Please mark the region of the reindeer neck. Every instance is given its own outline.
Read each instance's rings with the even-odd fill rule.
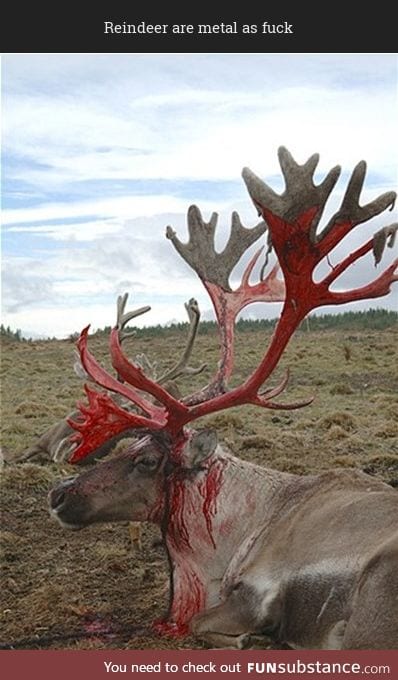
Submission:
[[[273,499],[288,483],[295,476],[262,467],[240,460],[219,447],[203,469],[175,471],[168,480],[168,499],[162,525],[163,534],[171,556],[184,554],[184,558],[211,558],[222,549],[223,545],[231,543],[231,551],[234,544],[256,528],[259,521],[263,522],[273,503]]]
[[[257,466],[238,459],[219,447],[202,471],[179,472],[168,480],[168,498],[162,524],[162,530],[167,550],[170,567],[170,600],[168,616],[165,625],[169,633],[178,635],[187,633],[189,622],[196,613],[217,602],[221,581],[228,565],[238,547],[250,533],[254,533],[272,511],[273,501],[277,501],[293,476]]]

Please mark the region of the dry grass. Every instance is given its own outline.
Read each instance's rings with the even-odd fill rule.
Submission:
[[[68,466],[26,464],[4,466],[2,483],[2,550],[4,586],[1,591],[2,641],[24,640],[22,646],[76,649],[166,647],[198,647],[190,637],[182,642],[159,638],[150,631],[149,622],[162,614],[167,603],[166,589],[167,565],[156,527],[144,526],[142,553],[132,552],[127,524],[94,526],[81,532],[66,533],[49,518],[46,493],[58,477],[76,472]],[[352,340],[337,332],[298,333],[291,344],[274,381],[289,364],[292,374],[290,386],[281,401],[295,400],[316,394],[311,407],[297,411],[261,411],[253,407],[241,408],[207,417],[202,423],[217,428],[220,437],[242,458],[283,470],[304,474],[336,467],[356,467],[396,485],[398,480],[398,379],[392,367],[397,365],[396,329],[356,333]],[[3,351],[3,400],[2,439],[10,458],[30,446],[45,429],[74,408],[76,399],[82,397],[82,384],[72,371],[72,343],[65,341],[7,343]],[[237,344],[236,376],[239,381],[256,364],[267,339],[259,332],[240,334]],[[171,334],[165,338],[139,338],[130,353],[144,351],[151,358],[168,356],[164,344],[170,348],[170,362],[184,342],[183,334]],[[209,334],[197,338],[196,362],[206,361],[211,372],[217,364],[217,340]],[[106,339],[92,338],[92,350],[101,361],[108,364]],[[190,377],[190,389],[201,385],[206,377]]]

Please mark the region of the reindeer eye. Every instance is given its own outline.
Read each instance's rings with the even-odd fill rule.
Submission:
[[[140,472],[144,473],[148,473],[153,471],[157,468],[158,462],[158,460],[154,458],[146,458],[148,459],[143,459],[139,461],[136,465],[136,469]]]

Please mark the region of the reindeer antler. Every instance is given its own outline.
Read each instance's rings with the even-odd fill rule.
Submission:
[[[144,353],[136,357],[136,364],[142,369],[151,374],[150,377],[154,379],[157,383],[162,384],[170,380],[174,380],[182,375],[195,375],[200,373],[207,367],[206,362],[195,368],[187,365],[191,356],[200,320],[200,312],[198,302],[192,297],[188,302],[184,304],[189,320],[189,330],[187,342],[183,352],[180,358],[172,368],[167,370],[158,378],[156,375],[156,365],[149,360]],[[128,298],[128,292],[121,296],[119,296],[117,302],[117,325],[119,328],[119,335],[120,345],[125,339],[135,336],[135,331],[131,329],[125,329],[126,324],[132,319],[150,310],[150,306],[146,306],[125,313],[125,309]]]
[[[264,222],[251,229],[244,228],[234,213],[229,241],[221,253],[215,252],[214,239],[217,218],[214,213],[209,223],[205,223],[197,207],[190,207],[188,214],[189,242],[183,245],[169,227],[167,234],[178,251],[200,276],[213,302],[220,330],[222,344],[220,365],[214,379],[204,390],[181,401],[175,399],[157,383],[147,377],[139,367],[128,361],[121,351],[117,327],[111,333],[111,353],[113,365],[129,386],[122,385],[126,395],[144,412],[144,416],[136,416],[137,426],[166,430],[174,440],[173,455],[178,453],[177,442],[184,439],[183,426],[201,416],[240,404],[252,404],[268,408],[297,408],[312,401],[283,405],[272,402],[286,387],[288,375],[274,388],[262,390],[263,383],[270,377],[294,331],[308,312],[321,305],[346,303],[350,301],[386,295],[392,283],[398,280],[397,260],[370,284],[348,291],[331,291],[330,286],[347,268],[365,254],[373,250],[376,263],[380,261],[386,243],[392,245],[398,226],[393,224],[378,231],[375,236],[340,262],[321,281],[315,281],[313,275],[318,264],[355,226],[393,206],[396,194],[389,191],[364,206],[359,205],[360,193],[364,182],[366,165],[361,161],[353,172],[340,208],[319,235],[317,229],[326,202],[339,176],[340,168],[333,168],[319,185],[315,185],[313,178],[319,155],[314,155],[303,165],[297,164],[286,149],[280,148],[279,157],[286,186],[283,194],[279,195],[246,168],[242,173],[257,210],[263,215],[269,230],[270,238],[284,276],[284,282],[277,278],[277,266],[256,284],[250,284],[249,280],[260,251],[255,254],[246,269],[239,287],[232,291],[229,281],[232,270],[243,254],[265,231]],[[269,345],[259,365],[242,385],[228,391],[227,384],[233,365],[233,323],[238,312],[246,305],[255,301],[281,300],[285,298],[282,313]],[[108,389],[114,389],[113,379],[99,366],[87,351],[85,330],[79,343],[83,366],[96,381]],[[85,455],[90,444],[89,427],[80,426],[83,442],[78,457]],[[106,406],[93,404],[85,412],[88,417],[96,410],[102,410],[109,421]],[[155,406],[141,395],[144,391],[156,398],[162,406]],[[124,418],[112,412],[112,427]],[[120,428],[131,426],[121,423]]]
[[[197,206],[191,206],[188,211],[187,221],[190,239],[185,245],[180,241],[171,227],[167,227],[166,236],[185,260],[199,275],[212,301],[220,333],[221,356],[218,370],[212,382],[200,392],[189,400],[190,404],[207,399],[225,391],[228,380],[233,371],[234,351],[234,328],[236,317],[245,306],[254,302],[283,301],[285,291],[284,282],[276,277],[279,269],[277,264],[267,276],[254,285],[249,284],[250,277],[263,248],[258,249],[247,266],[239,286],[235,291],[230,288],[230,276],[234,268],[248,248],[254,244],[266,231],[266,224],[262,221],[251,229],[243,226],[237,212],[232,213],[230,236],[223,251],[219,253],[215,250],[215,233],[218,217],[214,212],[209,223],[205,223]]]
[[[136,309],[126,313],[125,310],[128,298],[128,293],[126,292],[121,296],[119,295],[117,299],[117,326],[119,329],[119,338],[121,345],[125,340],[134,336],[136,332],[132,329],[126,329],[125,327],[130,320],[150,311],[151,307],[147,305]],[[90,381],[91,379],[83,367],[79,351],[74,350],[75,362],[74,360],[73,368],[76,375],[81,379]]]
[[[366,162],[362,161],[355,167],[347,187],[345,195],[340,208],[330,220],[321,234],[316,238],[316,230],[322,215],[326,203],[341,173],[341,166],[336,166],[330,170],[324,179],[319,185],[315,185],[313,179],[314,173],[319,162],[319,154],[314,154],[302,165],[297,164],[288,150],[281,146],[278,150],[278,156],[285,183],[285,192],[280,195],[274,192],[272,188],[259,178],[248,168],[244,168],[242,175],[251,196],[258,209],[259,213],[263,215],[261,206],[267,207],[269,211],[283,218],[287,221],[294,221],[309,208],[318,207],[312,219],[310,238],[312,242],[322,239],[337,223],[351,220],[356,225],[368,220],[388,208],[394,206],[396,192],[387,192],[365,206],[360,207],[358,202],[366,174]],[[336,243],[344,237],[335,232]]]
[[[266,224],[262,221],[252,229],[244,228],[237,212],[232,212],[231,233],[223,251],[219,253],[215,251],[215,234],[218,218],[217,213],[213,213],[208,223],[204,222],[199,208],[194,205],[189,207],[187,219],[188,223],[189,241],[185,244],[180,241],[172,228],[168,226],[166,230],[166,237],[171,240],[175,248],[183,258],[198,274],[203,281],[216,284],[226,290],[230,290],[229,278],[233,269],[247,249],[266,231]]]
[[[300,309],[304,316],[311,310],[319,306],[329,304],[341,304],[350,301],[382,296],[388,293],[392,282],[396,280],[394,272],[397,264],[392,266],[369,286],[342,293],[330,291],[329,287],[350,265],[371,250],[375,251],[380,262],[383,247],[388,236],[392,239],[397,227],[393,224],[377,233],[365,244],[332,269],[331,273],[318,283],[314,282],[312,276],[317,265],[357,225],[394,206],[396,196],[395,192],[387,192],[364,206],[358,205],[366,171],[366,163],[362,160],[354,169],[340,208],[318,236],[316,232],[326,201],[340,173],[339,167],[333,168],[320,185],[316,186],[312,177],[319,159],[316,153],[303,166],[297,165],[287,150],[282,146],[279,150],[279,158],[286,185],[286,192],[279,196],[247,168],[243,169],[243,177],[253,201],[266,220],[270,230],[271,240],[283,272],[286,286],[292,305]],[[289,191],[290,187],[295,200],[293,204]]]
[[[326,202],[336,182],[340,172],[338,167],[332,169],[320,185],[314,185],[313,176],[319,157],[316,153],[302,166],[298,165],[283,146],[279,151],[279,158],[286,186],[285,192],[280,196],[248,169],[244,169],[243,176],[249,192],[258,210],[263,216],[269,228],[272,243],[284,276],[286,297],[282,313],[267,351],[258,367],[244,384],[225,394],[199,405],[195,411],[195,418],[237,404],[252,403],[270,408],[277,406],[269,403],[269,395],[259,394],[261,386],[274,370],[291,336],[304,317],[312,310],[322,305],[339,304],[364,299],[385,296],[390,290],[391,284],[398,279],[398,259],[370,284],[350,291],[338,292],[329,290],[330,285],[354,262],[371,250],[375,252],[376,261],[381,255],[380,250],[388,236],[391,246],[398,226],[394,224],[376,233],[374,237],[348,256],[321,281],[315,282],[312,277],[316,266],[355,226],[393,206],[396,198],[395,192],[387,192],[363,207],[358,203],[364,180],[366,165],[363,161],[356,166],[348,185],[341,207],[318,237],[316,231]]]
[[[177,363],[157,378],[155,368],[145,355],[138,355],[135,359],[135,363],[131,364],[121,352],[121,345],[124,340],[135,335],[135,330],[125,328],[130,320],[150,310],[149,306],[126,312],[128,293],[117,298],[117,318],[116,327],[113,332],[113,349],[111,353],[115,358],[114,367],[121,364],[133,367],[137,372],[133,380],[123,371],[118,370],[117,379],[109,375],[96,361],[87,349],[88,327],[83,330],[78,342],[77,358],[74,365],[74,369],[77,375],[89,382],[98,384],[107,390],[114,392],[133,402],[146,416],[127,412],[105,394],[100,394],[86,385],[85,389],[89,404],[89,409],[80,401],[78,407],[83,417],[80,421],[68,420],[69,424],[79,432],[85,432],[90,428],[90,444],[80,446],[73,454],[70,462],[75,463],[90,452],[93,444],[101,434],[101,429],[105,429],[109,438],[128,428],[148,427],[154,430],[163,428],[166,423],[162,407],[157,407],[141,394],[124,385],[125,381],[136,386],[137,375],[141,375],[140,387],[146,385],[148,393],[151,384],[157,393],[150,392],[159,400],[164,399],[169,406],[179,402],[166,390],[158,387],[182,375],[197,375],[207,367],[205,363],[196,368],[188,365],[194,344],[200,319],[200,310],[197,302],[193,297],[185,305],[189,320],[189,332],[185,348]],[[74,435],[72,442],[81,440],[81,435]],[[114,333],[117,329],[117,340]]]
[[[200,311],[198,303],[193,297],[184,305],[188,315],[189,321],[189,331],[186,346],[180,358],[172,368],[164,372],[157,381],[162,384],[168,381],[174,380],[182,375],[196,375],[202,372],[207,366],[206,362],[197,367],[192,367],[188,365],[189,360],[191,356],[200,321]]]
[[[119,330],[119,339],[121,343],[126,339],[135,335],[135,331],[132,329],[126,329],[126,325],[134,318],[146,313],[151,310],[151,307],[147,305],[137,309],[127,312],[125,311],[128,298],[128,293],[126,292],[121,296],[119,295],[117,299],[117,326]]]

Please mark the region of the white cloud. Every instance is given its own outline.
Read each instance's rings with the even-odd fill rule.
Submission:
[[[370,164],[391,175],[395,161],[392,147],[395,131],[396,94],[393,89],[384,89],[373,96],[371,91],[366,95],[359,86],[326,88],[318,83],[297,86],[276,78],[272,88],[247,90],[243,81],[240,89],[226,91],[220,81],[217,89],[182,87],[175,81],[168,92],[153,93],[137,96],[134,85],[145,77],[145,72],[132,76],[122,106],[119,97],[115,106],[105,91],[90,90],[84,96],[73,94],[44,95],[28,93],[10,95],[5,102],[5,148],[11,153],[26,156],[45,167],[14,168],[12,177],[28,179],[33,185],[40,185],[46,177],[52,186],[65,182],[93,179],[150,179],[155,178],[236,179],[243,165],[252,164],[272,174],[277,171],[275,148],[282,143],[292,148],[298,157],[306,157],[315,150],[321,151],[323,169],[337,162],[350,166],[365,156]]]
[[[49,224],[38,226],[30,225],[9,227],[7,230],[8,234],[19,233],[28,233],[31,235],[35,234],[59,241],[69,241],[73,240],[80,241],[90,241],[95,240],[105,234],[111,234],[116,233],[121,230],[122,226],[118,220],[104,219],[100,221],[77,222],[72,224]],[[35,221],[35,211],[30,211],[28,222]]]
[[[173,196],[155,195],[147,195],[143,196],[124,196],[113,198],[84,201],[62,202],[53,203],[49,202],[32,207],[7,209],[3,210],[3,223],[7,225],[37,222],[59,219],[82,218],[100,214],[105,219],[110,217],[127,218],[138,216],[142,217],[153,216],[166,212],[184,212],[186,208],[186,201]],[[72,224],[64,225],[64,228],[74,229]]]

